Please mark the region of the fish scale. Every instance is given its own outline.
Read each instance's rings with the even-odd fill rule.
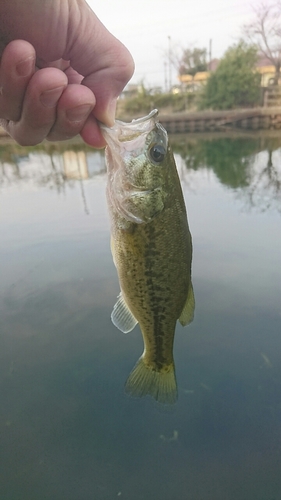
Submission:
[[[144,352],[126,382],[126,391],[133,396],[150,395],[162,403],[175,403],[177,396],[177,392],[173,353],[173,346],[176,322],[178,318],[183,326],[193,320],[194,302],[191,275],[192,246],[183,195],[175,163],[166,132],[157,120],[157,114],[154,110],[149,116],[127,124],[118,120],[112,128],[102,126],[101,130],[107,142],[106,156],[108,175],[107,196],[111,222],[113,260],[117,269],[121,292],[112,314],[112,321],[118,328],[127,333],[138,323],[142,333],[144,344]]]

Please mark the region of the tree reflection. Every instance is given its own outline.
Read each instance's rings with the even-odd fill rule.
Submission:
[[[264,211],[273,206],[281,212],[281,138],[264,134],[260,135],[254,133],[249,136],[238,137],[233,135],[229,137],[219,137],[196,135],[172,136],[171,140],[174,152],[181,156],[186,178],[189,170],[198,171],[206,168],[213,171],[222,184],[234,190],[245,200],[248,207],[258,207]],[[38,186],[55,189],[60,193],[65,191],[66,184],[71,187],[79,180],[86,214],[88,210],[83,184],[88,179],[105,172],[104,152],[95,150],[81,142],[76,143],[71,141],[63,143],[44,143],[35,147],[20,147],[15,142],[0,143],[0,188],[13,184],[31,182]]]
[[[176,137],[172,138],[173,151],[181,155],[188,170],[199,170],[203,168],[211,169],[222,184],[239,191],[246,200],[248,206],[256,206],[263,210],[273,206],[281,212],[281,137],[240,137],[236,138],[226,137],[215,139],[203,139],[185,136],[185,138],[177,141]]]
[[[250,207],[254,207],[258,206],[263,212],[271,208],[275,208],[281,213],[281,149],[274,151],[270,150],[257,155],[255,163],[250,171],[251,181],[249,188],[246,193],[247,202]]]
[[[71,187],[75,182],[84,180],[98,174],[105,172],[105,166],[102,152],[98,152],[87,146],[81,142],[77,144],[71,142],[54,144],[44,143],[38,146],[32,147],[21,147],[12,142],[0,145],[0,187],[20,183],[32,182],[38,186],[43,186],[52,189],[56,189],[59,193],[64,192],[66,183]]]

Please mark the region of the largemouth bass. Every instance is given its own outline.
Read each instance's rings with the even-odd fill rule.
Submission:
[[[114,325],[127,334],[139,323],[144,343],[144,352],[126,382],[126,392],[134,396],[150,395],[163,404],[175,403],[177,396],[177,390],[173,354],[173,343],[177,319],[184,326],[192,321],[194,310],[194,299],[191,278],[192,243],[188,224],[186,210],[178,174],[166,131],[158,121],[157,117],[158,111],[154,110],[147,116],[128,123],[117,121],[111,129],[101,124],[101,131],[107,143],[106,160],[108,174],[107,191],[107,198],[111,221],[111,245],[114,263],[117,269],[121,291],[111,316]]]

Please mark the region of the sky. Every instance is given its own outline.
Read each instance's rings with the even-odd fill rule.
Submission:
[[[135,73],[130,83],[138,84],[143,82],[146,87],[160,86],[165,88],[165,77],[169,81],[167,66],[169,44],[172,51],[191,46],[206,47],[209,51],[209,43],[212,39],[212,58],[221,58],[227,48],[237,42],[241,33],[241,27],[246,23],[252,20],[254,16],[253,5],[258,5],[258,0],[135,0],[87,0],[89,5],[110,32],[125,44],[130,51],[135,61],[136,68]],[[176,71],[173,67],[171,73],[172,84],[178,83]],[[265,0],[266,5],[270,0]]]

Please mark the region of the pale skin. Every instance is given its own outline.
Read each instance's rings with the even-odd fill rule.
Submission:
[[[95,147],[103,147],[105,143],[98,125],[98,120],[111,127],[114,122],[117,98],[133,74],[134,66],[130,53],[102,24],[84,0],[0,0],[0,123],[20,145],[35,145],[46,139],[52,141],[68,139],[80,134],[84,141]]]

